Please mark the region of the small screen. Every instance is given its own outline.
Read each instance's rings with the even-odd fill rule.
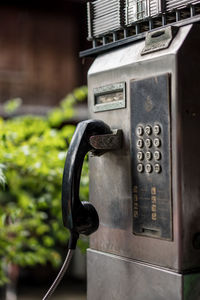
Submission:
[[[127,107],[126,106],[126,99],[125,86],[125,82],[122,82],[118,83],[114,83],[109,85],[98,87],[93,89],[94,95],[94,112],[98,112],[112,110],[118,109]]]
[[[101,104],[108,103],[112,102],[121,101],[124,99],[124,95],[123,91],[117,91],[119,92],[114,92],[101,95],[96,95],[95,100],[95,104]]]

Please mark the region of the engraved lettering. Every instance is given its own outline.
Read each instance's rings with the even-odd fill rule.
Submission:
[[[152,212],[156,212],[156,205],[154,203],[152,206]]]
[[[156,187],[152,187],[151,190],[151,201],[152,203],[151,208],[152,216],[152,220],[155,221],[157,220],[157,202],[156,204],[157,200],[156,194],[157,192]]]
[[[152,220],[156,221],[157,220],[157,216],[156,212],[153,212],[152,215]]]
[[[138,193],[138,186],[134,186],[133,189],[133,193]]]
[[[151,196],[152,203],[155,204],[157,201],[156,196]]]
[[[151,189],[151,193],[152,195],[156,195],[156,187],[152,187]]]

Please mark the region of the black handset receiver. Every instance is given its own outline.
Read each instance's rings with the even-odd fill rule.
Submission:
[[[79,196],[80,177],[81,175],[82,167],[85,155],[90,151],[92,151],[94,155],[99,155],[102,153],[100,151],[95,149],[90,143],[90,136],[108,134],[112,133],[110,127],[102,121],[98,120],[88,120],[79,123],[74,134],[72,139],[68,150],[64,168],[62,187],[62,214],[64,226],[70,230],[71,236],[69,242],[68,249],[75,249],[77,240],[80,234],[89,235],[97,230],[99,225],[99,219],[96,210],[92,204],[88,202],[81,202]]]
[[[99,219],[97,211],[91,203],[87,202],[81,202],[79,196],[79,190],[82,167],[85,156],[89,151],[92,151],[94,155],[102,155],[106,150],[115,149],[118,144],[114,142],[119,140],[117,134],[113,134],[114,137],[110,138],[109,134],[113,135],[110,127],[102,121],[98,120],[88,120],[79,123],[73,136],[68,150],[64,168],[62,186],[62,217],[64,226],[70,230],[70,239],[68,245],[68,253],[61,269],[52,285],[44,297],[43,300],[49,299],[57,287],[68,267],[73,254],[73,250],[76,248],[76,244],[80,234],[89,235],[97,230],[99,225]],[[101,140],[98,136],[104,137],[104,135],[109,137],[107,142]],[[97,137],[97,141],[93,138]]]

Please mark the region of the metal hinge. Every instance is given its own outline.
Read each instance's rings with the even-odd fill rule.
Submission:
[[[92,146],[94,150],[92,151],[93,155],[101,155],[106,152],[112,150],[116,150],[121,148],[122,146],[122,130],[118,129],[114,129],[111,134],[95,135],[90,137],[89,142],[91,146]]]

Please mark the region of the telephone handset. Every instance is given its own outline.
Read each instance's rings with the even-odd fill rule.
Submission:
[[[98,215],[94,207],[91,203],[87,202],[81,202],[79,198],[79,191],[80,179],[83,161],[86,154],[90,151],[92,151],[94,155],[100,155],[102,152],[102,150],[95,149],[90,142],[90,137],[97,135],[111,134],[112,132],[109,126],[102,121],[98,120],[87,120],[79,123],[72,139],[67,155],[64,168],[62,190],[62,213],[64,226],[70,230],[71,236],[69,244],[69,249],[75,249],[77,240],[80,234],[90,235],[92,233],[96,231],[99,225],[99,220]]]
[[[79,196],[80,179],[83,162],[86,154],[90,151],[95,155],[99,156],[110,150],[118,149],[121,145],[121,131],[119,130],[112,131],[109,126],[100,120],[85,120],[87,121],[80,122],[77,127],[72,139],[68,150],[64,168],[62,187],[62,214],[64,226],[70,230],[70,237],[68,245],[68,252],[66,258],[60,271],[52,285],[42,300],[47,300],[52,295],[66,271],[68,267],[73,254],[73,250],[76,248],[76,244],[80,234],[89,235],[96,231],[99,225],[99,219],[97,211],[91,203],[87,202],[81,202]]]

